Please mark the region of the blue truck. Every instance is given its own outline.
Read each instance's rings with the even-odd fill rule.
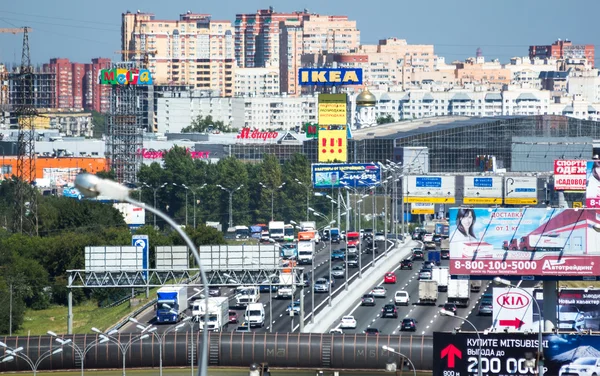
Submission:
[[[446,223],[436,223],[435,226],[435,235],[438,235],[442,237],[443,238],[448,238],[449,236],[449,225]]]
[[[156,315],[156,319],[158,323],[175,323],[183,319],[185,312],[188,308],[187,295],[187,286],[166,286],[160,288],[157,292]]]
[[[441,252],[439,251],[428,251],[428,261],[432,262],[436,265],[439,266],[441,262]]]

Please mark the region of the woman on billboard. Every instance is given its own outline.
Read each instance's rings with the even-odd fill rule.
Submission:
[[[588,175],[586,193],[586,199],[596,199],[600,198],[600,160],[596,160],[588,162]],[[592,205],[593,207],[598,206],[596,205]]]
[[[456,223],[457,229],[452,235],[451,242],[477,242],[478,238],[475,236],[473,228],[474,228],[476,217],[474,210],[470,208],[459,208],[457,212]]]

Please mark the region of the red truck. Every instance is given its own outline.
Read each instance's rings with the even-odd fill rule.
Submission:
[[[358,247],[358,244],[360,240],[360,234],[357,232],[348,232],[346,236],[346,239],[347,247]]]

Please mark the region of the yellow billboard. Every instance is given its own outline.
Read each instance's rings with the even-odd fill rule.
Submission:
[[[346,94],[319,94],[318,101],[318,123],[321,125],[347,125],[347,98]]]
[[[537,205],[538,201],[536,198],[505,198],[504,202],[505,204],[516,205]]]
[[[330,130],[320,129],[318,135],[318,162],[338,162],[347,163],[347,132],[345,128],[344,129],[334,130]]]
[[[405,197],[405,203],[427,203],[450,204],[454,204],[455,202],[455,198],[453,197],[420,197],[416,196],[410,197],[406,196],[408,197]]]
[[[489,198],[469,197],[464,197],[463,199],[463,203],[466,204],[502,204],[502,199],[500,198]]]

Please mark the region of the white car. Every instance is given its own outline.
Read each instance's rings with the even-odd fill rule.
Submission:
[[[569,305],[559,305],[558,310],[558,321],[557,325],[559,329],[564,329],[580,331],[580,330],[584,329],[585,323],[585,317],[583,313],[575,306]]]
[[[385,241],[385,238],[384,233],[376,233],[374,237],[374,240],[377,241],[381,241],[381,242]]]
[[[352,316],[343,316],[341,320],[341,322],[339,328],[344,329],[356,329],[357,323],[354,317]]]
[[[329,334],[343,334],[343,331],[341,329],[337,328],[334,328],[329,331]]]
[[[599,375],[600,373],[600,359],[595,358],[591,357],[582,357],[577,359],[573,362],[569,364],[562,366],[559,371],[559,376],[570,375],[586,376]]]
[[[381,286],[376,286],[378,287],[374,287],[371,291],[371,295],[372,293],[374,297],[379,298],[385,298],[386,296],[386,291],[385,287]]]
[[[408,306],[410,301],[410,297],[408,293],[405,291],[396,291],[394,298],[395,305],[404,305]]]

